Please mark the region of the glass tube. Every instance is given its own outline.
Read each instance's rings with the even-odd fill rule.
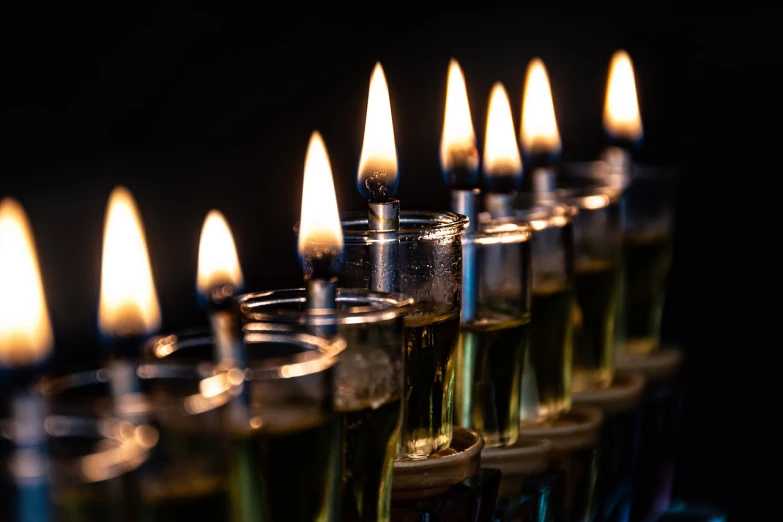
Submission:
[[[366,213],[341,213],[345,249],[340,287],[368,289],[379,268],[374,266],[378,247],[397,249],[398,290],[416,301],[405,318],[405,357],[404,410],[398,458],[421,459],[449,446],[452,437],[455,360],[454,356],[459,334],[462,247],[461,234],[468,224],[467,217],[449,213],[402,211],[400,215],[400,229],[394,234],[369,231]]]
[[[386,521],[390,516],[392,463],[396,455],[402,415],[404,357],[403,353],[404,317],[414,300],[401,295],[349,289],[337,289],[336,310],[326,314],[316,314],[306,309],[306,291],[302,289],[269,291],[242,296],[239,301],[247,334],[283,327],[294,329],[327,328],[337,332],[347,343],[337,376],[336,408],[343,420],[342,514],[345,519],[368,521]]]

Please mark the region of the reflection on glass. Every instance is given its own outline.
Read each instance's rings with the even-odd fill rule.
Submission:
[[[460,292],[461,284],[461,233],[467,225],[467,218],[449,213],[402,211],[396,239],[399,264],[399,291],[415,299],[415,304],[405,319],[405,359],[404,410],[398,457],[416,459],[425,458],[450,444],[452,433],[455,360],[454,355],[459,333]],[[345,256],[340,286],[348,288],[368,288],[373,268],[371,245],[379,240],[376,233],[368,232],[366,213],[345,213],[341,215],[345,245]]]
[[[396,455],[402,412],[403,358],[403,318],[413,300],[399,295],[356,290],[339,289],[336,298],[337,309],[330,315],[315,315],[305,310],[305,290],[283,290],[242,296],[241,303],[245,331],[249,333],[271,329],[305,329],[317,326],[334,330],[346,340],[347,346],[342,358],[337,379],[336,408],[342,418],[344,439],[342,513],[346,519],[368,521],[384,521],[389,519],[390,511],[392,463]]]

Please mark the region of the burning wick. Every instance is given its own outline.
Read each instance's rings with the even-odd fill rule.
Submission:
[[[343,248],[343,238],[329,157],[321,135],[316,130],[310,137],[305,163],[298,246],[298,251],[303,264],[305,275],[307,309],[317,316],[332,314],[336,307],[336,289]],[[314,327],[315,332],[324,335],[336,334],[336,325],[332,324],[327,327]]]
[[[522,163],[514,127],[509,98],[505,89],[502,84],[498,82],[493,85],[490,96],[485,139],[483,168],[485,177],[485,183],[488,188],[485,198],[486,207],[493,217],[507,217],[513,214],[513,200],[522,180]]]
[[[613,174],[619,174],[625,181],[630,176],[632,164],[630,150],[643,139],[643,128],[638,103],[636,85],[632,61],[627,52],[620,50],[613,54],[609,70],[603,118],[604,128],[609,138],[610,145],[604,150],[603,159],[608,163]]]
[[[397,235],[400,225],[400,202],[392,197],[395,193],[398,179],[398,168],[393,124],[387,83],[381,64],[377,63],[373,71],[370,83],[362,151],[358,171],[357,185],[361,193],[368,198],[368,229],[376,233],[371,247],[372,269],[370,285],[371,289],[384,292],[397,292],[399,287],[398,246]]]
[[[14,451],[9,461],[11,474],[16,481],[17,509],[14,519],[20,522],[37,522],[49,520],[49,486],[45,420],[47,412],[45,399],[38,385],[40,367],[52,352],[54,341],[43,290],[33,236],[23,208],[15,200],[7,198],[0,202],[0,382],[2,386],[2,416],[10,416],[12,423],[11,439],[14,444]]]
[[[548,73],[541,58],[534,58],[528,66],[522,108],[522,119],[520,137],[522,149],[530,175],[524,177],[525,188],[539,194],[551,192],[556,188],[556,168],[561,150],[561,142],[554,109]]]
[[[241,292],[244,285],[243,275],[240,266],[234,241],[229,227],[222,213],[216,210],[211,210],[206,217],[202,228],[199,245],[197,280],[197,292],[199,300],[209,317],[213,341],[215,362],[220,363],[228,362],[244,367],[245,353],[242,330],[236,295]]]
[[[442,171],[445,182],[451,187],[452,208],[454,212],[467,216],[470,221],[464,233],[477,231],[478,215],[478,199],[480,192],[477,186],[479,157],[475,142],[475,136],[466,89],[464,76],[458,62],[452,58],[449,66],[442,138],[441,139],[440,158]],[[478,302],[479,276],[477,253],[475,246],[464,242],[462,256],[462,293],[461,322],[471,322],[477,315]]]
[[[137,370],[141,348],[146,338],[158,330],[161,320],[156,291],[154,286],[142,222],[133,197],[127,189],[121,186],[112,190],[107,207],[104,232],[100,296],[98,320],[99,328],[109,353],[108,366],[111,377],[112,396],[117,414],[121,413],[125,402],[132,402],[141,391]]]

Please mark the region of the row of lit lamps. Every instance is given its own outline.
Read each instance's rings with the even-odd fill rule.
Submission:
[[[98,329],[105,339],[150,335],[159,329],[161,320],[141,219],[132,196],[125,187],[116,187],[110,195],[104,229]],[[54,342],[30,226],[22,206],[14,200],[7,198],[0,203],[0,369],[35,368],[51,354]],[[342,250],[342,236],[330,164],[324,143],[315,131],[310,139],[305,165],[299,248],[300,255],[308,243],[330,244]],[[547,71],[542,61],[536,57],[528,66],[523,100],[520,139],[522,149],[533,154],[557,154],[561,147]],[[381,170],[397,178],[397,160],[389,95],[381,63],[374,68],[370,83],[363,145],[358,174],[360,181],[370,172]],[[200,295],[220,284],[242,289],[243,278],[231,232],[220,211],[211,210],[204,223],[199,246],[197,285]],[[483,171],[486,176],[521,175],[522,165],[508,97],[502,84],[496,82],[490,94],[484,152]],[[604,126],[608,133],[619,139],[632,142],[640,140],[642,133],[633,68],[627,52],[617,51],[611,61],[604,112]],[[475,138],[463,73],[456,61],[452,60],[449,67],[446,104],[440,155],[443,168],[447,170],[451,150],[475,146]]]

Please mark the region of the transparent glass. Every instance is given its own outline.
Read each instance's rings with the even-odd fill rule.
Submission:
[[[372,292],[365,290],[338,289],[335,313],[314,315],[306,310],[306,292],[303,288],[250,294],[240,297],[245,332],[249,333],[282,327],[301,328],[332,328],[348,343],[338,370],[336,408],[343,421],[342,515],[345,519],[367,521],[388,521],[390,516],[392,463],[396,455],[402,415],[403,381],[403,353],[404,317],[414,300],[401,295]]]
[[[345,247],[340,286],[348,288],[369,288],[373,272],[373,252],[379,245],[389,248],[390,244],[398,248],[399,292],[413,298],[415,303],[405,319],[405,365],[404,410],[398,458],[425,458],[450,444],[452,435],[455,353],[459,332],[462,251],[461,234],[468,222],[466,217],[451,213],[402,211],[400,215],[400,231],[391,237],[368,230],[366,213],[357,212],[341,214]]]
[[[210,334],[196,332],[155,337],[145,345],[138,371],[143,394],[125,398],[114,411],[122,418],[143,419],[157,427],[160,439],[150,460],[133,475],[133,520],[328,520],[328,506],[335,501],[339,452],[339,432],[333,414],[333,378],[344,343],[341,339],[327,340],[313,336],[281,332],[257,335],[247,342],[248,369],[216,367],[212,362],[213,345]],[[108,373],[105,369],[66,376],[50,384],[48,391],[55,409],[68,411],[83,410],[112,411]],[[307,493],[308,503],[297,502],[299,492]]]
[[[115,518],[117,513],[132,509],[133,500],[129,483],[129,475],[146,462],[158,439],[158,431],[148,425],[139,425],[113,418],[100,418],[93,416],[69,416],[53,415],[46,418],[44,426],[47,438],[48,458],[44,465],[38,465],[22,452],[14,451],[14,429],[11,422],[0,422],[0,444],[3,462],[0,483],[0,513],[3,521],[28,520],[19,514],[19,504],[25,502],[26,490],[45,483],[50,489],[49,501],[43,506],[36,506],[38,514],[48,513],[59,522],[102,522]]]
[[[571,388],[573,359],[574,287],[575,272],[574,261],[574,238],[573,223],[578,211],[576,207],[554,201],[542,202],[528,194],[520,194],[515,198],[516,219],[527,220],[536,231],[531,240],[532,266],[531,340],[522,385],[523,392],[520,407],[520,417],[522,424],[533,424],[551,421],[567,413],[571,405]]]
[[[623,262],[624,270],[621,317],[624,322],[625,351],[634,354],[649,354],[660,346],[661,320],[668,276],[673,256],[673,230],[675,214],[675,200],[678,176],[675,169],[634,165],[629,183],[624,191],[621,203],[623,228]]]
[[[221,411],[222,453],[214,447],[207,451],[221,456],[226,468],[224,487],[230,510],[230,520],[331,521],[331,511],[338,502],[339,476],[341,453],[340,437],[341,423],[334,411],[334,386],[340,359],[347,343],[340,337],[324,338],[301,333],[278,331],[258,331],[245,335],[245,370],[231,369],[226,373],[228,381],[242,384],[242,388]],[[179,361],[211,360],[213,348],[211,335],[195,334],[162,336],[150,342],[146,349],[148,371],[168,374],[171,368],[194,367]],[[165,404],[169,397],[176,399],[176,394],[169,394],[170,382],[155,380],[157,403]],[[160,423],[168,431],[188,431],[197,427],[179,426],[189,417],[177,416]],[[195,518],[207,520],[207,516],[194,514]]]
[[[505,219],[480,222],[475,232],[465,233],[462,239],[463,249],[473,249],[478,266],[478,305],[472,318],[461,320],[456,362],[455,422],[460,426],[478,431],[484,438],[486,448],[515,445],[519,434],[520,392],[524,362],[527,351],[530,328],[531,262],[530,240],[533,230],[528,224]]]
[[[129,422],[151,424],[158,429],[160,440],[147,464],[135,474],[129,487],[134,500],[132,513],[137,517],[150,517],[155,520],[181,516],[187,514],[204,513],[214,517],[225,516],[227,509],[224,461],[214,448],[221,445],[220,428],[221,408],[226,406],[235,392],[236,385],[229,382],[227,373],[206,365],[202,367],[175,367],[155,369],[143,364],[137,370],[143,393],[124,396],[118,401],[113,401],[109,370],[101,369],[72,374],[50,382],[46,390],[54,412],[73,415],[82,414],[114,415]]]
[[[616,323],[622,274],[622,245],[620,199],[622,188],[611,179],[607,179],[602,171],[564,166],[557,179],[557,187],[553,193],[543,196],[543,200],[552,199],[577,208],[578,212],[573,221],[575,270],[574,287],[576,302],[574,309],[574,340],[572,386],[574,392],[597,388],[604,388],[610,385],[613,375],[614,348],[617,334]]]

